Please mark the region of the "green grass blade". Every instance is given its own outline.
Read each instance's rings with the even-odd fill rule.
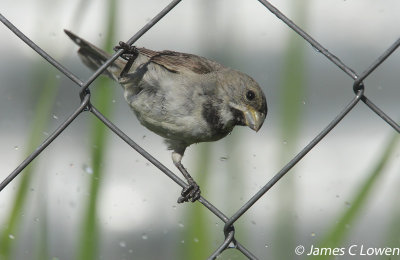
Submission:
[[[27,148],[28,153],[24,156],[27,156],[38,147],[43,140],[43,133],[51,118],[51,112],[55,101],[55,97],[58,89],[58,84],[57,84],[54,70],[46,71],[46,74],[37,70],[34,73],[33,86],[42,86],[42,88],[37,91],[40,93],[31,126],[30,135],[28,139]],[[19,182],[12,206],[3,231],[0,238],[0,260],[11,259],[13,252],[13,247],[18,244],[21,222],[21,218],[29,190],[29,186],[34,175],[35,161],[28,165],[17,180]],[[43,85],[43,78],[47,79]],[[43,68],[40,64],[38,67],[41,69]],[[10,239],[10,235],[14,237],[14,239]]]
[[[46,212],[47,207],[46,202],[40,201],[40,204],[38,205],[39,211],[38,215],[40,216],[38,224],[36,228],[39,232],[36,232],[35,236],[36,238],[36,246],[34,254],[38,260],[47,259],[49,259],[49,242],[48,238],[49,232],[49,224]],[[45,195],[42,197],[46,197],[46,191],[42,191],[42,195]],[[41,185],[43,186],[41,187],[45,186],[47,185]]]
[[[305,43],[298,35],[289,30],[289,36],[285,53],[284,66],[282,70],[282,83],[279,89],[281,90],[281,120],[280,129],[282,140],[281,160],[284,164],[288,162],[296,151],[303,109],[302,97],[304,97],[306,91],[305,72]],[[288,259],[287,248],[294,248],[296,227],[293,222],[294,209],[296,204],[296,188],[293,178],[287,178],[279,190],[279,201],[276,215],[277,221],[274,240],[275,246],[275,259]],[[294,5],[295,17],[297,22],[304,26],[306,17],[307,3],[302,1]],[[292,169],[291,175],[294,175]]]
[[[198,202],[190,205],[183,205],[189,207],[186,216],[187,229],[184,234],[184,247],[181,253],[180,259],[186,259],[201,260],[206,259],[212,252],[210,248],[210,236],[207,223],[206,209]],[[208,144],[198,145],[198,155],[196,158],[195,174],[193,175],[200,187],[205,187],[208,182],[212,153]]]
[[[81,237],[79,240],[78,254],[79,254],[77,259],[86,260],[97,259],[98,249],[99,249],[100,237],[97,221],[97,202],[101,186],[101,179],[103,175],[103,170],[102,165],[105,159],[107,148],[107,139],[108,129],[97,118],[93,118],[92,125],[92,130],[90,131],[92,147],[92,165],[93,173],[91,176],[88,203],[84,215]],[[114,94],[114,88],[113,84],[110,84],[110,80],[105,78],[100,78],[95,91],[93,91],[92,98],[96,107],[100,107],[102,112],[105,116],[109,116],[112,112],[111,100]],[[103,46],[104,49],[109,50],[113,48],[117,5],[115,0],[110,0],[106,9],[108,12],[108,17],[107,21],[108,27],[105,36],[105,43]]]
[[[368,175],[367,174],[368,178],[359,186],[353,201],[350,208],[340,217],[336,225],[335,224],[329,233],[322,240],[322,241],[318,247],[335,248],[340,247],[342,243],[346,240],[348,233],[352,230],[348,228],[357,218],[360,214],[363,208],[366,204],[374,186],[377,182],[384,172],[384,169],[388,162],[391,157],[390,156],[393,152],[396,146],[399,139],[397,134],[390,139],[378,162]],[[314,256],[310,259],[330,259],[332,256]]]
[[[398,192],[393,198],[392,196],[391,201],[393,202],[392,209],[392,213],[388,213],[391,217],[390,223],[388,225],[387,235],[387,239],[385,243],[383,245],[384,247],[395,248],[399,247],[400,229],[400,207],[398,201],[399,203],[400,197]],[[391,256],[391,260],[396,260],[400,259],[400,256]],[[387,260],[388,256],[382,256],[381,259],[383,260]],[[398,186],[399,188],[399,183],[396,183],[396,190]]]

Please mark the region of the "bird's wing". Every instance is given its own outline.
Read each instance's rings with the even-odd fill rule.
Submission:
[[[187,70],[191,71],[197,74],[206,74],[211,72],[220,70],[224,68],[221,64],[196,55],[177,52],[165,50],[163,51],[155,51],[144,48],[138,48],[139,52],[143,55],[149,57],[150,61],[162,66],[172,72],[177,73]]]

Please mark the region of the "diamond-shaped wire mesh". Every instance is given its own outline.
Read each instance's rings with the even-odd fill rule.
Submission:
[[[244,255],[250,259],[258,259],[255,255],[235,239],[234,223],[243,215],[273,186],[284,176],[310,151],[353,109],[357,106],[365,105],[385,121],[387,125],[399,133],[400,131],[400,126],[371,100],[367,98],[364,92],[365,88],[363,81],[372,73],[397,49],[400,44],[400,38],[396,41],[361,74],[359,75],[352,69],[335,56],[288,18],[276,8],[268,1],[263,0],[257,0],[279,19],[309,43],[320,53],[339,68],[353,80],[354,95],[351,100],[331,122],[321,131],[269,181],[252,197],[238,210],[231,216],[227,216],[211,203],[202,196],[198,201],[225,223],[224,229],[220,231],[225,234],[225,239],[208,259],[215,259],[225,250],[230,247],[234,247]],[[144,157],[181,187],[187,186],[183,181],[153,156],[136,143],[101,113],[91,102],[91,98],[89,87],[94,80],[116,59],[122,54],[123,50],[118,51],[86,81],[81,80],[32,41],[21,32],[9,21],[4,16],[0,14],[0,20],[6,26],[23,41],[73,82],[80,87],[80,104],[70,116],[63,122],[59,126],[54,132],[50,134],[46,140],[34,151],[0,184],[0,192],[16,177],[42,152],[75,120],[84,112],[88,111],[103,122],[108,128],[123,140],[131,147]],[[151,27],[157,23],[182,0],[174,0],[152,19],[146,25],[127,41],[128,44],[132,44],[145,34]]]

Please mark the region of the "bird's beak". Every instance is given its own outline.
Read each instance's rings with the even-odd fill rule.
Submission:
[[[266,114],[260,112],[253,109],[254,108],[247,107],[249,108],[244,111],[243,112],[245,120],[245,124],[253,130],[257,132],[261,127],[263,124]]]

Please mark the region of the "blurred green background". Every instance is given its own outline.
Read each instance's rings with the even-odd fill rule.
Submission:
[[[179,205],[175,202],[181,189],[107,129],[91,113],[83,113],[17,178],[0,193],[0,259],[206,259],[223,241],[223,222],[198,203]],[[264,127],[257,133],[243,127],[237,127],[232,134],[218,142],[194,145],[187,150],[183,162],[200,184],[204,196],[229,217],[233,214],[337,115],[353,96],[351,79],[331,63],[256,1],[224,0],[183,1],[135,44],[156,50],[168,49],[200,55],[247,73],[259,82],[266,94],[269,111]],[[367,247],[400,247],[399,168],[400,151],[395,132],[361,102],[340,124],[275,186],[235,223],[237,239],[260,259],[309,259],[294,253],[295,246],[302,245],[309,251],[311,245],[330,248],[357,245]],[[79,106],[79,88],[37,55],[5,27],[0,25],[0,181],[4,178]],[[170,2],[163,0],[106,0],[98,1],[2,0],[1,13],[37,44],[82,79],[87,79],[91,72],[80,63],[74,45],[62,31],[68,29],[109,51],[120,40],[126,41]],[[398,32],[400,2],[394,0],[312,1],[270,1],[296,23],[358,73],[364,70],[399,37]],[[91,88],[93,104],[130,137],[168,167],[176,172],[162,139],[140,125],[125,102],[119,85],[101,76]],[[365,81],[366,95],[393,119],[398,119],[399,73],[400,55],[397,51]],[[222,254],[220,259],[246,259],[238,251],[230,249]],[[352,259],[389,259],[375,256],[352,256]],[[346,255],[334,259],[349,259]]]

